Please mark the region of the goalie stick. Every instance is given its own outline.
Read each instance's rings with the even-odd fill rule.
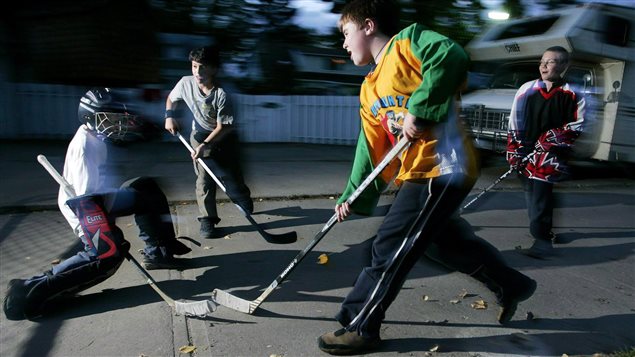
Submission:
[[[297,234],[295,231],[279,234],[268,233],[256,222],[248,211],[244,209],[229,196],[225,187],[208,166],[200,157],[197,161],[211,177],[235,205],[243,214],[250,223],[257,229],[260,234],[267,242],[277,244],[286,244],[295,242],[297,239]],[[177,131],[178,138],[184,145],[191,153],[195,152],[193,148],[181,134]]]
[[[216,305],[212,300],[196,301],[179,301],[171,298],[158,287],[154,279],[128,251],[125,257],[146,280],[146,281],[177,314],[196,316],[203,317],[216,310]],[[57,182],[72,198],[77,196],[72,186],[52,165],[44,155],[41,154],[36,157],[38,161]]]
[[[308,246],[306,246],[276,278],[259,297],[252,301],[249,301],[235,296],[221,289],[214,289],[212,293],[212,299],[218,304],[243,313],[252,314],[274,290],[297,266],[303,259],[318,243],[330,230],[337,222],[337,213],[335,213],[315,236]],[[411,144],[407,139],[402,138],[386,155],[382,161],[377,166],[351,195],[345,202],[349,204],[353,203],[362,192],[372,183],[388,164],[406,148]]]

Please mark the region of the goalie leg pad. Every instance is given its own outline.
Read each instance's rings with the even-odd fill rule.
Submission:
[[[114,222],[115,217],[109,216],[104,207],[104,197],[101,195],[88,194],[71,199],[66,202],[78,218],[85,237],[89,253],[96,256],[100,259],[104,259],[117,254],[117,247],[122,245],[125,240],[122,233],[116,226]]]

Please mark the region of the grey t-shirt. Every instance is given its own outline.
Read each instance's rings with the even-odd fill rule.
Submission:
[[[229,125],[233,124],[233,112],[225,91],[221,88],[215,87],[208,96],[204,96],[198,87],[196,80],[193,76],[184,76],[180,80],[169,94],[169,99],[173,102],[181,100],[185,102],[191,111],[197,124],[205,130],[212,131],[218,122],[224,125]]]

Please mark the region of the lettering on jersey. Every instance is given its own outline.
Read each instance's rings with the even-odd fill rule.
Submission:
[[[376,117],[381,109],[392,108],[403,108],[408,109],[409,100],[410,99],[402,95],[395,96],[387,96],[379,98],[374,102],[370,109],[373,115]]]

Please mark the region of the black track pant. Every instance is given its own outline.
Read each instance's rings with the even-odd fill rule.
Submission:
[[[529,179],[524,176],[519,175],[525,192],[525,197],[528,210],[529,224],[529,229],[531,234],[535,239],[550,240],[551,238],[550,233],[553,226],[553,211],[555,204],[553,192],[553,183],[533,179]]]
[[[409,272],[431,243],[446,232],[451,225],[458,224],[456,212],[473,185],[473,181],[463,175],[453,174],[430,179],[422,183],[407,182],[403,184],[378,231],[372,247],[372,259],[371,266],[365,267],[359,275],[352,290],[345,299],[336,319],[350,331],[356,331],[362,336],[377,337],[386,311],[399,292]]]

